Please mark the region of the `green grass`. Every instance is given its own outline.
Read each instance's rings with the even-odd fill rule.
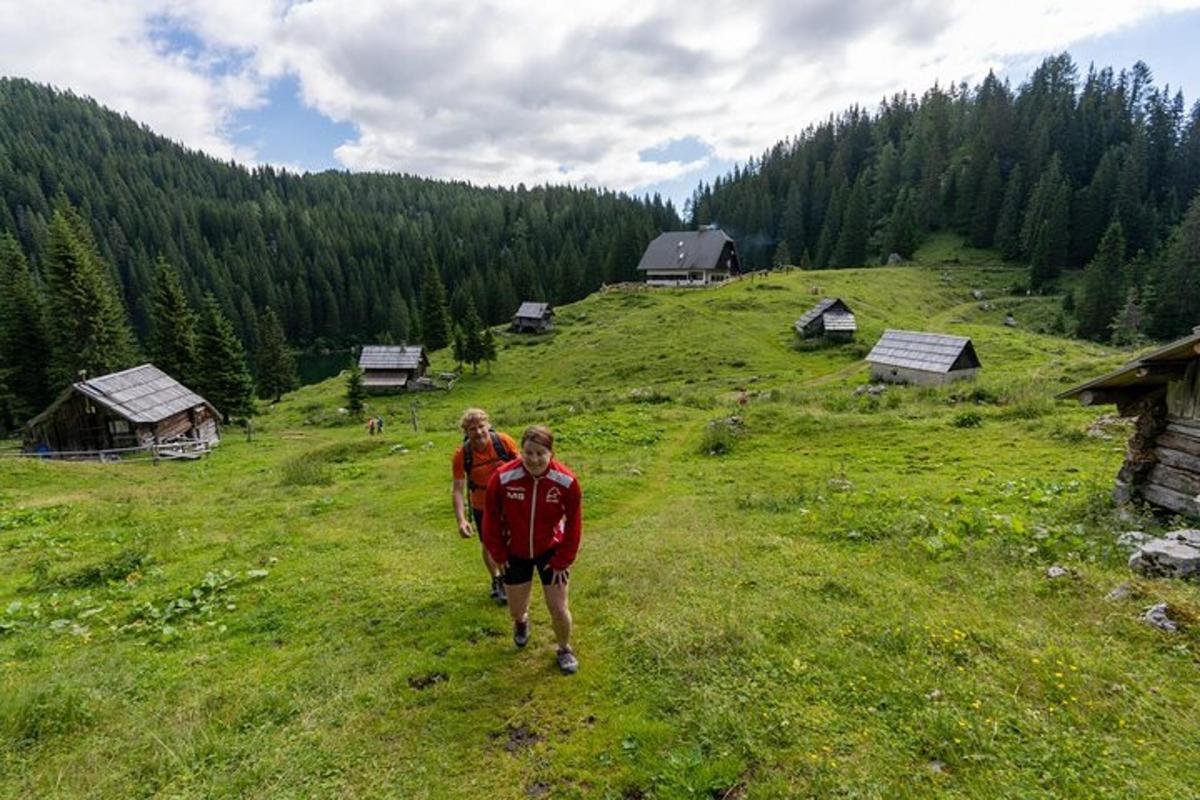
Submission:
[[[1051,401],[1054,392],[1123,362],[1126,354],[1002,324],[1003,314],[979,314],[973,288],[1010,304],[1015,317],[1047,301],[1004,293],[1022,274],[938,239],[919,254],[924,266],[776,274],[705,291],[609,292],[560,309],[556,334],[527,341],[506,335],[493,373],[466,374],[451,393],[370,399],[388,429],[373,439],[343,415],[339,381],[308,387],[265,409],[251,442],[232,429],[212,457],[197,463],[59,464],[5,460],[0,470],[0,797],[176,797],[1179,797],[1194,793],[1199,592],[1194,585],[1131,580],[1113,536],[1146,521],[1122,519],[1108,497],[1124,441],[1085,435],[1099,411]],[[458,538],[449,501],[449,464],[462,408],[481,404],[513,435],[532,422],[551,425],[585,489],[585,535],[571,586],[580,674],[557,676],[547,616],[535,589],[531,646],[514,650],[506,614],[489,602],[476,544]],[[936,389],[892,388],[879,397],[851,396],[867,374],[861,355],[887,326],[971,335],[984,366],[979,381]],[[859,316],[860,344],[797,348],[789,325],[821,295],[843,297]],[[1139,609],[1162,600],[1178,609],[1185,629],[1171,637],[1138,623]],[[1048,564],[1072,567],[1071,578],[1047,580]],[[1133,583],[1126,600],[1103,599],[1122,582]]]

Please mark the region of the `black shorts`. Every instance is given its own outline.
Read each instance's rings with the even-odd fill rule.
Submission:
[[[471,509],[477,533],[482,540],[482,533],[484,510],[472,508]]]
[[[513,555],[509,556],[508,566],[503,577],[506,585],[520,585],[531,581],[534,568],[536,568],[543,586],[550,585],[553,577],[553,571],[548,565],[557,548],[553,547],[531,559],[526,559]],[[569,571],[564,571],[564,578],[569,577]]]

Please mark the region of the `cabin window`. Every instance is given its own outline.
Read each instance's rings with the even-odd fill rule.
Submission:
[[[130,426],[128,421],[121,419],[109,421],[109,429],[112,434],[128,434],[130,431]]]

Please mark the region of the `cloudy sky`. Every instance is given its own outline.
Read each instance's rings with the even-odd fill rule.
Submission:
[[[183,143],[222,158],[308,169],[382,170],[492,184],[571,182],[631,191],[661,191],[681,204],[697,183],[854,102],[873,108],[884,95],[963,80],[975,83],[992,68],[1019,84],[1046,54],[1068,49],[1079,63],[1127,67],[1139,58],[1148,62],[1158,83],[1182,88],[1189,106],[1200,91],[1200,0],[973,2],[969,0],[745,0],[741,2],[618,0],[452,2],[391,0],[285,2],[272,0],[0,0],[0,74],[23,77],[90,96]]]

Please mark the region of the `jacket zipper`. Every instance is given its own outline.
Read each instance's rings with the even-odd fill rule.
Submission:
[[[536,475],[533,479],[533,485],[531,503],[529,530],[529,558],[534,559],[534,553],[533,544],[534,538],[534,525],[536,513],[536,506],[538,491],[538,483],[540,479]]]

